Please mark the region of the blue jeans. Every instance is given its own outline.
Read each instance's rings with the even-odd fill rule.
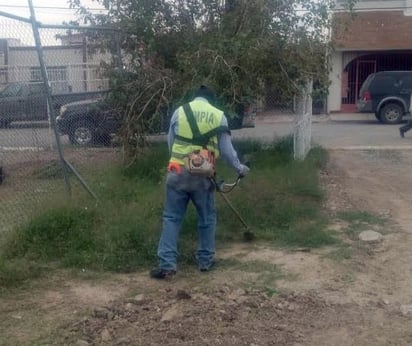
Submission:
[[[196,253],[196,257],[199,268],[208,268],[212,265],[215,253],[215,241],[216,213],[214,201],[214,195],[212,183],[206,178],[190,176],[187,172],[180,174],[168,173],[166,187],[166,199],[163,214],[163,225],[162,232],[158,246],[159,268],[167,270],[177,270],[178,245],[178,241],[181,225],[186,212],[189,201],[192,201],[196,209],[198,217],[198,244]]]

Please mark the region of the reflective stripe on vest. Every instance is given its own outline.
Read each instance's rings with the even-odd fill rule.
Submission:
[[[183,165],[184,163],[183,158],[187,156],[191,152],[202,149],[202,146],[191,143],[193,136],[190,126],[185,113],[183,107],[178,108],[178,132],[174,141],[172,148],[171,162],[176,162]],[[214,130],[218,130],[221,126],[222,120],[224,113],[207,102],[200,100],[195,100],[189,103],[198,126],[200,134],[202,135]],[[217,159],[219,155],[217,135],[213,135],[209,140],[206,146],[208,150],[213,151]]]

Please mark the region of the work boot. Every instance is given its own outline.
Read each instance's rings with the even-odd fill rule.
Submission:
[[[214,261],[208,266],[199,266],[199,271],[202,272],[208,272],[208,271],[212,270],[215,265],[215,261]]]
[[[401,128],[399,128],[399,130],[401,138],[405,138],[404,137],[405,130]]]
[[[176,273],[176,271],[174,270],[168,270],[160,268],[155,268],[150,271],[150,277],[156,279],[168,279],[173,277]]]

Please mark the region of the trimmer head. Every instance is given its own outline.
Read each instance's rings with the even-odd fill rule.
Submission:
[[[255,238],[255,234],[249,229],[247,230],[243,233],[244,239],[244,241],[249,242],[253,241]]]

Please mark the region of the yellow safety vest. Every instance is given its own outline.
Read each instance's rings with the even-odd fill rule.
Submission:
[[[190,153],[201,149],[206,148],[214,153],[215,158],[217,159],[219,155],[218,142],[217,136],[219,132],[229,131],[228,127],[222,127],[221,125],[224,114],[222,111],[214,107],[207,102],[202,100],[195,100],[189,103],[201,136],[200,138],[194,138],[186,113],[184,110],[183,106],[178,109],[178,122],[177,133],[173,142],[170,162],[174,162],[183,165],[184,163],[183,159]]]

